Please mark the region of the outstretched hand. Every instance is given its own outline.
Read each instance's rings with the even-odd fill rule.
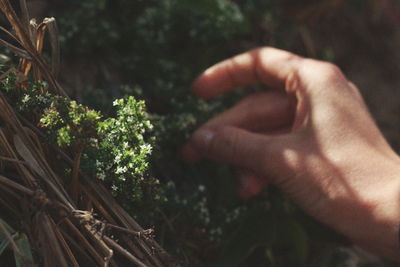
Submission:
[[[272,48],[260,48],[237,56],[217,64],[204,72],[193,84],[193,93],[202,98],[208,99],[239,87],[262,83],[278,90],[254,94],[245,98],[232,108],[207,122],[196,131],[183,149],[184,156],[187,160],[194,161],[205,158],[231,164],[242,170],[241,195],[247,197],[257,194],[269,183],[275,184],[308,213],[361,245],[382,255],[399,259],[398,245],[398,230],[400,219],[400,163],[399,158],[388,145],[372,119],[357,88],[349,81],[336,66],[330,63],[304,58],[285,51]]]

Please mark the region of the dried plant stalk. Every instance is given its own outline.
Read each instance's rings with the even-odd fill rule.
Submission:
[[[119,254],[136,266],[178,266],[164,250],[150,236],[151,231],[145,230],[118,204],[107,189],[94,177],[88,176],[80,170],[80,151],[73,160],[61,148],[51,147],[56,156],[46,154],[38,136],[42,136],[40,130],[22,117],[13,109],[13,104],[0,92],[0,166],[7,166],[7,170],[13,172],[11,177],[0,171],[0,208],[12,216],[3,220],[21,220],[17,223],[24,226],[21,230],[28,235],[36,263],[42,266],[77,266],[97,264],[99,266],[118,266],[118,261],[112,256]],[[35,81],[46,80],[52,93],[67,97],[64,91],[55,78],[59,72],[60,58],[58,36],[55,18],[48,18],[38,25],[34,20],[30,20],[25,0],[19,0],[22,11],[20,20],[8,0],[0,0],[0,9],[11,25],[12,31],[2,27],[0,29],[14,40],[16,45],[0,39],[0,44],[15,53],[20,59],[18,70],[11,69],[1,76],[0,80],[5,78],[10,73],[15,73],[19,80],[16,85],[23,89],[27,86],[30,73]],[[73,172],[73,184],[67,191],[65,183],[53,168],[55,159],[70,165]],[[51,68],[41,56],[46,33],[48,33],[52,52]],[[12,239],[11,235],[0,222],[0,231],[4,232],[16,254],[24,257],[23,253]]]

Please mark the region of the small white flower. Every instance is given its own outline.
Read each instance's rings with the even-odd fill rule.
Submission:
[[[116,155],[114,159],[114,163],[118,164],[119,163],[120,163],[122,156],[122,154],[120,153]]]
[[[121,174],[126,173],[127,169],[127,168],[125,165],[124,167],[118,166],[116,172],[114,173],[119,174]]]
[[[100,180],[105,180],[106,177],[104,173],[98,173],[97,175]]]
[[[152,152],[152,148],[150,144],[144,144],[140,145],[140,148],[143,153],[150,154]]]

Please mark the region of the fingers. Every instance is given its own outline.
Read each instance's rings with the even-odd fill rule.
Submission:
[[[274,91],[272,92],[263,92],[251,95],[242,100],[232,108],[215,117],[202,126],[203,129],[210,128],[215,128],[223,126],[233,126],[254,132],[270,134],[277,133],[282,133],[282,128],[285,132],[289,128],[293,121],[295,104],[292,104],[293,100],[290,99],[281,92]],[[196,162],[202,158],[201,153],[200,154],[190,141],[184,145],[181,151],[184,159],[190,162]]]
[[[211,98],[238,87],[262,83],[274,88],[283,88],[288,78],[296,69],[297,61],[302,58],[287,51],[266,47],[253,50],[249,52],[242,54],[221,62],[208,69],[201,75],[197,79],[192,86],[194,94],[203,98]]]
[[[202,128],[194,133],[190,142],[199,154],[209,159],[230,164],[236,166],[253,171],[258,174],[275,173],[282,171],[287,167],[286,162],[282,157],[283,150],[290,147],[292,145],[290,140],[285,140],[279,136],[267,136],[251,132],[231,126],[225,126],[223,127],[206,129]]]
[[[244,169],[238,169],[237,171],[240,181],[239,179],[239,184],[238,193],[240,197],[244,199],[248,199],[260,193],[268,184],[268,179],[265,177],[258,176],[257,174],[251,171]]]
[[[195,132],[192,137],[191,142],[196,149],[204,156],[207,158],[222,162],[231,164],[249,169],[259,168],[260,163],[260,159],[264,158],[263,149],[264,137],[260,135],[253,133],[231,126],[219,127],[221,128],[211,129],[213,128],[205,129],[203,128]]]
[[[281,92],[274,91],[272,92],[261,92],[248,96],[235,105],[235,106],[215,117],[202,126],[207,128],[228,125],[233,126],[255,132],[266,132],[275,130],[290,125],[293,119],[295,105],[291,103],[291,100]]]

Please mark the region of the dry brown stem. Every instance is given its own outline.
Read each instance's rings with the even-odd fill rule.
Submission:
[[[177,266],[170,257],[153,239],[149,230],[144,230],[115,200],[111,194],[97,178],[86,175],[80,168],[81,150],[72,159],[67,152],[40,141],[43,135],[38,128],[20,115],[14,109],[14,104],[0,92],[0,209],[6,212],[2,219],[12,225],[23,225],[16,231],[25,232],[29,239],[36,264],[47,267],[54,266],[118,266],[118,260],[113,257],[116,252],[136,266]],[[34,81],[44,80],[50,85],[48,90],[52,93],[68,97],[56,79],[60,66],[60,55],[56,22],[54,18],[48,18],[38,24],[30,19],[25,0],[19,0],[21,11],[21,18],[18,17],[8,0],[0,0],[0,9],[9,22],[12,29],[0,27],[1,31],[5,32],[15,44],[0,39],[0,44],[14,53],[19,59],[19,69],[11,69],[0,77],[0,82],[11,73],[17,74],[18,79],[16,85],[19,89],[25,89],[28,83],[28,77],[33,77]],[[56,167],[61,162],[68,165],[73,169],[72,183],[60,175]],[[51,50],[51,68],[41,56],[47,32],[50,40]],[[23,257],[23,252],[12,239],[12,235],[0,222],[0,229],[9,239],[14,252]]]

